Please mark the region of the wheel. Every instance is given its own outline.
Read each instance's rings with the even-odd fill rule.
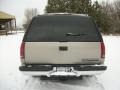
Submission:
[[[68,79],[68,77],[62,76],[60,76],[59,79],[61,81],[67,81]]]
[[[40,76],[40,79],[43,80],[47,80],[50,79],[46,76]]]

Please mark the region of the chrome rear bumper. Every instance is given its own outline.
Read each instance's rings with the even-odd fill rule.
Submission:
[[[74,66],[68,66],[70,67],[70,71],[65,72],[67,71],[57,71],[57,67],[54,67],[50,65],[41,65],[43,66],[40,65],[38,66],[26,66],[28,67],[24,66],[21,66],[19,67],[20,71],[21,71],[25,74],[35,76],[49,76],[47,77],[56,76],[78,76],[78,77],[82,75],[94,75],[103,73],[107,68],[106,66],[102,65],[77,65],[73,67]],[[62,68],[64,68],[63,66]]]

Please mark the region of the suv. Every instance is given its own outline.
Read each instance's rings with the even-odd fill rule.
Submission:
[[[21,60],[21,65],[19,68],[23,73],[28,74],[34,76],[45,76],[49,77],[54,76],[76,76],[78,77],[82,75],[93,75],[102,73],[106,70],[107,66],[104,66],[105,52],[105,48],[103,40],[101,35],[93,19],[89,16],[84,15],[80,14],[45,14],[43,15],[39,15],[35,17],[32,19],[30,24],[25,33],[21,46],[20,50]]]

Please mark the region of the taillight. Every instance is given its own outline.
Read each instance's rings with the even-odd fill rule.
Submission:
[[[24,50],[25,52],[24,48],[25,50],[25,43],[23,42],[21,43],[20,52],[20,58],[23,59],[24,59],[24,54],[25,56]]]
[[[105,58],[105,47],[104,42],[101,42],[101,58]]]

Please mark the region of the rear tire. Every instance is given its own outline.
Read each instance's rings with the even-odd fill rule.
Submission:
[[[67,81],[68,79],[68,77],[62,76],[58,78],[60,79],[58,80],[63,81]]]
[[[50,77],[44,76],[40,76],[41,80],[48,80],[49,78]]]

